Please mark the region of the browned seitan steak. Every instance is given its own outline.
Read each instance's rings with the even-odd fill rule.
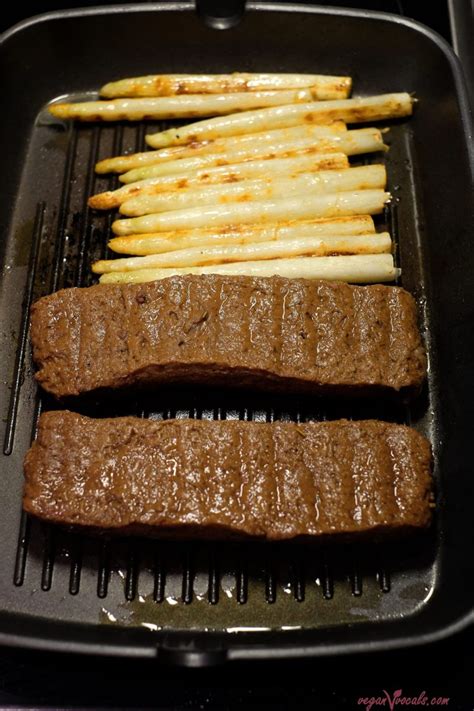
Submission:
[[[38,437],[25,458],[24,510],[48,521],[123,532],[222,538],[249,536],[271,540],[340,535],[399,533],[428,526],[431,517],[430,500],[432,484],[430,446],[426,439],[409,427],[374,421],[353,422],[344,420],[320,423],[264,423],[239,421],[143,420],[137,418],[91,419],[64,410],[41,415]]]
[[[139,285],[99,285],[87,288],[70,288],[40,299],[32,307],[31,332],[34,359],[38,367],[37,379],[44,389],[58,397],[62,397],[104,389],[177,382],[247,387],[271,390],[343,394],[415,390],[423,383],[426,366],[425,355],[417,324],[415,303],[411,295],[401,288],[378,285],[363,287],[325,281],[293,280],[278,277],[266,278],[186,275]]]

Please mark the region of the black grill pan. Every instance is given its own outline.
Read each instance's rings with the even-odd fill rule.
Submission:
[[[0,124],[1,187],[0,388],[2,458],[0,498],[0,643],[48,649],[166,658],[180,664],[201,665],[231,660],[349,652],[424,643],[447,635],[474,620],[474,474],[472,470],[474,265],[472,187],[472,136],[465,92],[457,61],[443,39],[419,24],[393,16],[367,12],[252,3],[238,24],[222,31],[208,26],[190,5],[169,3],[107,7],[47,14],[22,23],[0,38],[1,113]],[[34,434],[40,410],[58,406],[36,392],[28,340],[28,309],[33,299],[62,287],[90,284],[89,261],[104,254],[112,216],[92,213],[85,208],[88,195],[113,186],[113,178],[94,176],[93,167],[98,158],[143,147],[146,125],[60,125],[47,118],[46,103],[66,93],[83,98],[114,77],[157,72],[223,72],[249,70],[351,74],[358,94],[411,90],[419,100],[413,119],[392,122],[386,159],[394,201],[383,218],[396,240],[403,285],[415,295],[430,359],[427,391],[411,409],[375,403],[346,404],[185,390],[166,390],[145,400],[81,405],[83,411],[97,416],[127,414],[159,418],[178,417],[304,419],[377,417],[410,424],[429,436],[434,450],[438,505],[436,523],[428,535],[396,545],[335,548],[252,544],[192,544],[139,540],[93,540],[45,526],[21,515],[22,460]]]

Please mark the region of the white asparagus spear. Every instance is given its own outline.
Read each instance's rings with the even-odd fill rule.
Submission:
[[[346,76],[337,76],[314,74],[268,73],[250,73],[236,72],[231,74],[177,74],[149,75],[123,79],[105,84],[100,90],[100,95],[105,98],[148,96],[170,96],[186,94],[209,94],[239,92],[312,88],[314,97],[318,99],[334,99],[347,97],[351,89],[351,78]]]
[[[382,151],[386,149],[380,130],[373,128],[364,128],[331,136],[316,138],[302,138],[287,143],[286,141],[269,144],[231,148],[222,156],[212,154],[174,160],[129,171],[119,176],[120,182],[127,183],[135,182],[152,177],[169,174],[233,164],[260,159],[267,159],[305,153],[321,153],[340,152],[349,155],[354,155],[371,152]]]
[[[133,183],[128,184],[114,191],[109,191],[92,196],[88,201],[89,206],[95,209],[110,209],[118,206],[132,197],[148,194],[154,194],[171,191],[178,191],[185,188],[227,183],[232,183],[245,179],[286,175],[290,176],[303,172],[349,168],[348,156],[340,153],[326,154],[314,154],[310,153],[278,159],[268,159],[245,162],[228,166],[218,166],[207,169],[155,177]]]
[[[145,140],[153,148],[184,144],[194,141],[212,140],[218,137],[238,135],[272,129],[288,127],[303,123],[319,123],[326,124],[338,119],[350,123],[370,122],[412,115],[413,98],[407,93],[393,93],[375,96],[332,101],[299,104],[249,111],[220,118],[214,118],[148,135]]]
[[[115,253],[138,255],[148,255],[190,248],[221,245],[234,245],[290,239],[337,235],[343,236],[376,233],[373,218],[367,215],[273,223],[264,226],[257,224],[235,225],[221,229],[198,228],[169,232],[136,234],[123,237],[115,237],[107,244]]]
[[[124,172],[132,169],[193,156],[211,154],[224,154],[239,147],[271,145],[277,142],[288,142],[304,138],[318,138],[336,135],[347,130],[345,123],[337,121],[329,125],[303,125],[285,129],[279,129],[208,141],[191,143],[183,146],[174,146],[154,151],[149,151],[127,155],[114,157],[100,161],[95,167],[96,173]]]
[[[251,202],[307,194],[344,192],[354,190],[385,188],[386,182],[386,171],[383,165],[374,164],[365,166],[349,168],[342,171],[323,171],[312,173],[304,173],[288,178],[243,180],[237,183],[213,185],[203,188],[189,188],[178,191],[138,197],[124,202],[119,209],[122,214],[128,216],[138,216],[161,212],[215,204],[225,204],[231,202]]]
[[[136,98],[114,99],[106,101],[94,101],[75,103],[59,103],[50,105],[49,110],[52,115],[61,119],[73,119],[83,121],[94,121],[103,120],[107,121],[130,120],[192,118],[196,117],[221,115],[263,107],[282,105],[312,101],[316,97],[311,88],[295,90],[232,93],[214,95],[199,94],[152,98]]]
[[[317,257],[299,257],[288,259],[265,260],[199,267],[188,267],[173,269],[143,269],[130,272],[116,272],[102,275],[100,279],[101,283],[142,283],[166,278],[174,275],[191,274],[218,274],[260,276],[272,276],[277,275],[289,278],[324,279],[343,281],[351,283],[376,283],[393,281],[399,276],[400,270],[394,266],[392,254],[378,254],[376,255],[360,255]]]
[[[382,190],[363,190],[359,191],[331,194],[305,195],[291,198],[247,203],[235,203],[174,211],[115,221],[112,225],[113,232],[118,235],[175,230],[197,227],[223,226],[237,223],[242,224],[256,222],[266,223],[280,220],[305,219],[365,214],[376,214],[381,212],[390,195]]]
[[[385,233],[344,236],[331,235],[324,237],[307,237],[269,242],[250,243],[242,245],[228,245],[197,247],[147,256],[97,261],[92,267],[92,271],[99,274],[114,272],[133,271],[138,269],[187,267],[237,262],[287,258],[301,256],[317,256],[321,257],[331,255],[367,254],[390,253],[392,245],[390,235]]]

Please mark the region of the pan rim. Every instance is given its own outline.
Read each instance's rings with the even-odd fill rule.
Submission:
[[[460,633],[474,623],[474,609],[453,622],[430,632],[408,636],[397,636],[379,640],[335,642],[327,644],[289,641],[285,644],[272,644],[270,649],[267,640],[262,640],[261,635],[273,635],[279,631],[259,632],[240,632],[238,646],[212,646],[213,642],[221,639],[227,633],[219,631],[162,630],[152,634],[132,627],[134,632],[143,633],[144,644],[112,642],[103,643],[98,639],[92,643],[64,637],[64,622],[56,621],[63,626],[62,633],[64,639],[57,639],[40,635],[33,636],[17,633],[0,632],[0,644],[14,648],[35,649],[51,652],[66,651],[70,653],[100,656],[146,658],[172,657],[173,663],[182,666],[207,666],[238,661],[265,661],[281,659],[294,659],[306,657],[333,656],[376,652],[418,647],[438,642]],[[170,647],[161,643],[160,636],[169,639],[191,634],[196,644],[196,648]],[[79,623],[67,624],[67,628],[85,626]],[[199,648],[198,644],[201,639],[206,640],[206,645]],[[46,618],[43,624],[52,624]],[[245,644],[249,639],[253,640],[252,644]],[[123,634],[124,628],[116,628]]]

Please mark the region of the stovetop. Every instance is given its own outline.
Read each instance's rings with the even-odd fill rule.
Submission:
[[[369,655],[246,664],[242,663],[218,669],[180,669],[160,667],[153,661],[125,661],[0,648],[0,707],[36,707],[153,708],[172,711],[190,709],[229,711],[235,709],[268,709],[272,711],[306,709],[363,709],[362,698],[384,697],[384,689],[390,696],[401,688],[403,696],[418,697],[424,691],[428,697],[449,697],[448,710],[474,708],[474,685],[470,686],[474,660],[474,632],[472,628],[445,641],[426,647]],[[348,0],[337,2],[326,0],[325,5],[384,11],[407,16],[430,26],[461,51],[467,78],[474,81],[472,40],[472,0]],[[0,31],[33,14],[77,6],[117,4],[103,0],[77,0],[73,2],[56,1],[3,5],[0,17]],[[455,24],[450,29],[449,4]]]

